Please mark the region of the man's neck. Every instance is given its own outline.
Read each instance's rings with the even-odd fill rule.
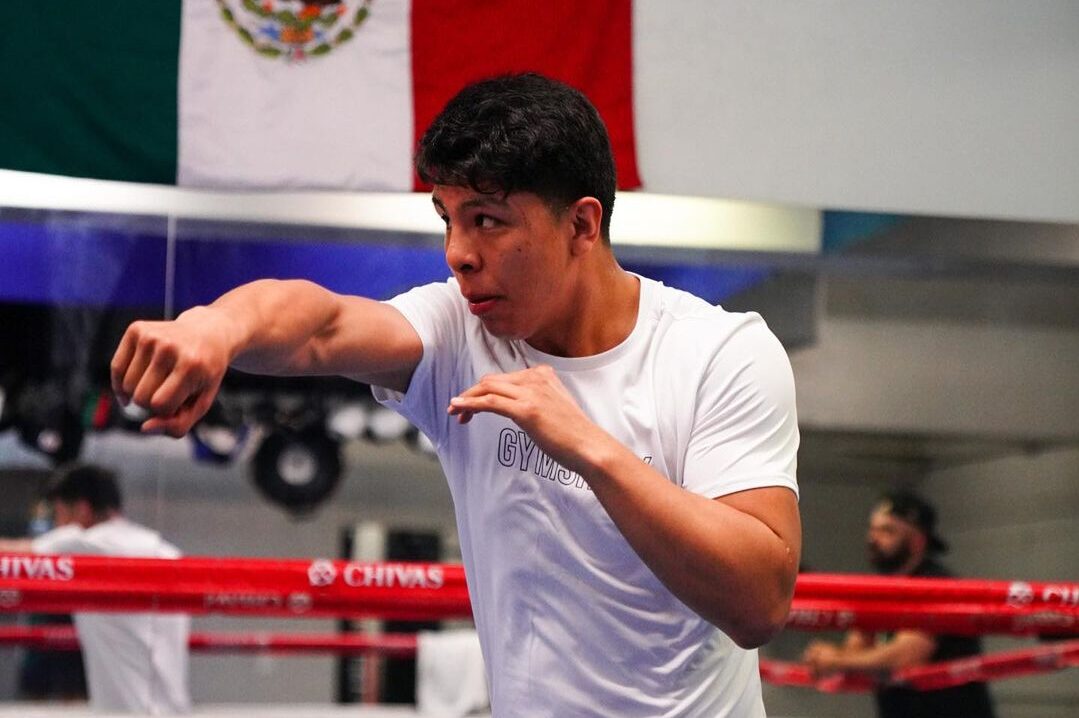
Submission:
[[[911,575],[918,571],[927,559],[926,553],[917,553],[912,555],[908,561],[897,571],[897,575]]]
[[[83,529],[88,529],[116,518],[120,516],[120,513],[116,511],[108,511],[101,514],[95,514],[90,520],[85,523],[80,523]]]
[[[639,279],[621,268],[611,257],[609,262],[602,263],[594,269],[586,269],[589,273],[587,280],[579,282],[577,290],[570,296],[562,313],[563,319],[561,326],[543,336],[528,339],[529,344],[540,351],[557,356],[580,357],[592,356],[608,350],[623,342],[632,332],[637,322],[641,291]]]

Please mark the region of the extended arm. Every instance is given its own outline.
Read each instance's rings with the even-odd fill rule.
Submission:
[[[249,372],[282,375],[339,374],[403,390],[422,355],[422,344],[414,329],[395,308],[372,300],[336,294],[308,281],[261,280],[233,289],[208,306],[189,309],[172,322],[139,321],[132,324],[122,338],[111,364],[113,390],[122,398],[149,409],[153,415],[143,426],[143,431],[158,431],[175,436],[184,435],[209,408],[229,365]]]

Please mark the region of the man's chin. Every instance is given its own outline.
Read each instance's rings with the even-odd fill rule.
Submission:
[[[878,574],[891,575],[896,574],[904,564],[896,560],[891,560],[880,558],[871,558],[870,563]]]
[[[868,551],[866,557],[871,567],[878,573],[889,573],[888,568],[890,563],[884,555],[872,551]]]
[[[519,329],[505,322],[501,322],[495,319],[481,318],[481,322],[488,333],[500,339],[508,341],[517,340],[523,340],[527,339],[527,334]]]

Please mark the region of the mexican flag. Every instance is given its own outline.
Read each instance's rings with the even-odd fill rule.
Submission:
[[[417,139],[443,104],[467,82],[505,72],[533,70],[560,79],[584,91],[599,108],[613,140],[621,188],[639,187],[633,138],[630,0],[413,0],[156,0],[143,3],[30,3],[19,6],[17,27],[9,27],[0,46],[0,167],[75,176],[220,188],[319,188],[398,191],[419,188],[410,161]]]

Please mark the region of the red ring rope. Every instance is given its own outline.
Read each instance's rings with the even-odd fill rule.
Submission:
[[[374,616],[391,619],[416,620],[470,617],[471,610],[462,566],[425,563],[380,563],[298,559],[222,559],[208,558],[158,559],[8,554],[0,556],[0,611],[72,612],[81,610],[182,612],[195,614],[216,613],[294,616]]]
[[[1079,667],[1079,639],[1062,643],[988,654],[898,670],[881,680],[864,673],[839,673],[818,679],[813,677],[808,666],[802,664],[761,659],[761,677],[772,684],[813,688],[823,692],[862,692],[872,690],[880,684],[901,685],[922,691],[943,689],[977,681],[982,682],[1038,674]]]
[[[185,558],[177,560],[75,556],[0,554],[0,612],[145,611],[293,616],[373,616],[404,621],[470,617],[471,613],[463,568],[459,565],[330,561],[319,559],[261,559]],[[1079,585],[1064,583],[1032,583],[974,580],[892,578],[804,573],[799,578],[788,626],[805,630],[918,628],[937,633],[975,634],[990,633],[1067,635],[1079,632]]]
[[[787,623],[788,627],[803,630],[845,630],[851,628],[878,631],[912,628],[930,632],[963,635],[979,635],[991,633],[1021,635],[1070,635],[1079,632],[1079,608],[1041,608],[1034,606],[1018,607],[971,603],[934,603],[918,604],[911,601],[875,601],[808,599],[799,598],[796,594]]]
[[[838,574],[815,574],[803,573],[798,578],[795,596],[808,598],[871,601],[877,600],[898,601],[995,604],[1020,607],[1079,608],[1079,583],[1059,582],[1035,582],[942,578],[857,576]]]
[[[224,633],[192,632],[189,638],[189,648],[198,652],[257,653],[314,653],[318,654],[331,653],[339,655],[375,654],[397,657],[415,656],[417,645],[416,634],[297,634],[258,632],[254,633]],[[0,626],[0,646],[20,646],[42,650],[72,651],[80,648],[76,629],[69,625],[52,626]]]
[[[764,659],[759,660],[762,679],[776,685],[808,687],[824,692],[866,692],[883,683],[906,686],[919,690],[936,690],[974,681],[989,681],[1038,674],[1079,667],[1079,639],[1068,642],[989,654],[895,671],[889,678],[879,680],[862,673],[841,673],[818,679],[813,677],[808,667],[801,664]],[[415,656],[417,649],[416,634],[387,634],[375,635],[353,634],[193,633],[189,642],[191,650],[201,652],[312,654],[327,653],[338,655],[376,654],[397,657]],[[46,626],[32,627],[10,626],[0,628],[0,645],[22,646],[45,650],[78,650],[77,630],[70,626]]]

